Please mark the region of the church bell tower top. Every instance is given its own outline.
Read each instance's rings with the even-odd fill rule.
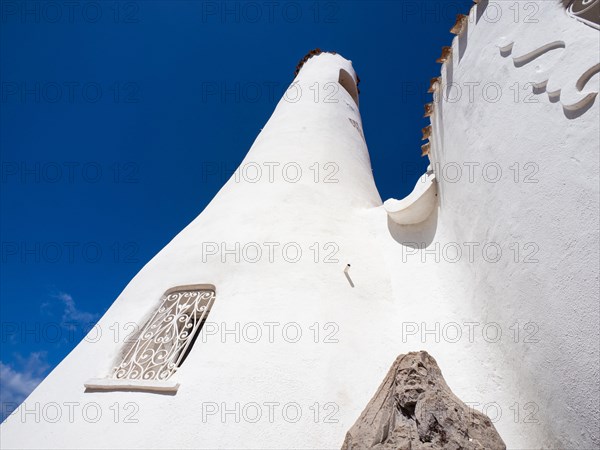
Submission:
[[[360,91],[358,87],[360,80],[354,69],[351,61],[334,52],[323,51],[318,49],[312,50],[303,57],[298,64],[295,71],[295,82],[319,82],[323,83],[334,82],[340,83],[350,94],[358,106]]]

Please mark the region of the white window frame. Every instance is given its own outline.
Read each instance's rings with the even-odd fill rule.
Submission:
[[[178,286],[166,291],[161,298],[159,306],[140,330],[135,339],[124,349],[118,363],[113,369],[109,378],[87,380],[85,387],[90,390],[141,390],[159,392],[176,392],[180,384],[171,379],[187,356],[205,321],[215,300],[216,292],[214,285],[206,284]]]

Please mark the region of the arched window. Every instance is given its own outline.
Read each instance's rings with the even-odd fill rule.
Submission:
[[[359,104],[358,89],[356,84],[352,76],[344,69],[340,69],[339,75],[339,79],[338,81],[350,95],[353,99],[357,105]]]
[[[215,288],[211,285],[194,285],[176,287],[168,290],[161,298],[158,308],[140,330],[135,339],[125,351],[121,362],[114,368],[112,378],[119,380],[155,380],[160,381],[167,380],[181,365],[188,355],[206,319],[215,298]]]

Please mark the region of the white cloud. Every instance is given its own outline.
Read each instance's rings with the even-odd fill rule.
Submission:
[[[64,292],[60,292],[51,296],[51,300],[43,302],[40,306],[41,313],[42,312],[50,317],[60,318],[60,326],[72,330],[83,330],[87,332],[97,321],[100,315],[96,313],[89,312],[78,309],[74,300],[70,294]]]
[[[6,364],[0,361],[0,421],[4,420],[12,408],[20,404],[44,378],[50,366],[46,362],[46,352],[33,352],[26,359],[19,355],[15,355],[15,359],[17,368],[12,364]]]
[[[0,361],[0,422],[6,418],[11,409],[22,403],[25,399],[46,376],[50,367],[46,360],[47,352],[42,351],[30,353],[26,358],[16,353],[10,362]],[[42,311],[59,320],[62,327],[70,329],[80,329],[84,330],[97,321],[99,315],[78,309],[72,296],[63,292],[52,296],[52,300],[41,305]],[[66,338],[61,341],[61,345],[68,342]]]
[[[70,294],[62,292],[54,297],[58,299],[63,303],[64,308],[62,316],[62,323],[71,325],[78,324],[89,324],[96,321],[99,315],[77,309],[75,302]]]

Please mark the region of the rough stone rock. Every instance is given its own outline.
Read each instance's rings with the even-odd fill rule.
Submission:
[[[384,450],[401,450],[442,449],[449,450],[468,449],[505,450],[506,446],[488,417],[464,404],[448,387],[434,358],[425,351],[420,351],[398,356],[376,393],[351,429],[347,434],[341,450],[361,450],[365,449]]]

